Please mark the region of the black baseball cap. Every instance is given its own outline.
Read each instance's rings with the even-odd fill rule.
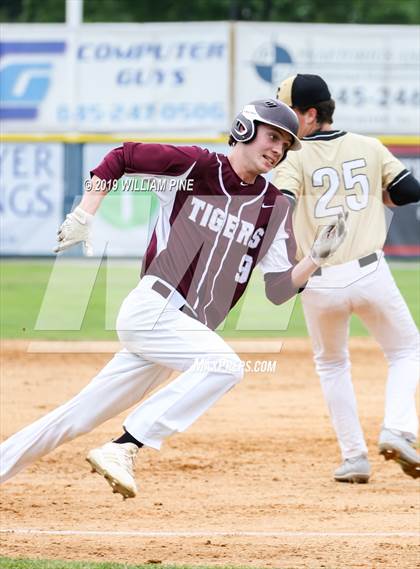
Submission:
[[[290,107],[307,108],[321,102],[331,100],[331,94],[326,82],[319,75],[307,74],[297,74],[286,79],[281,83],[277,91],[277,98],[286,104]]]

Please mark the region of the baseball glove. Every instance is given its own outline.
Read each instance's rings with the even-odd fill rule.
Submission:
[[[335,222],[322,228],[311,249],[310,256],[314,263],[320,266],[332,255],[334,254],[343,241],[347,233],[347,228],[346,221],[348,216],[348,212],[345,214],[339,214]]]
[[[54,250],[55,254],[67,249],[79,243],[83,243],[84,252],[86,256],[93,256],[93,250],[90,238],[90,230],[94,216],[86,212],[79,207],[76,207],[74,211],[67,215],[65,220],[60,227],[58,233],[58,245]]]

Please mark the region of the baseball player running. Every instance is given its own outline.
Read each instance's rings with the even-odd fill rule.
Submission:
[[[313,345],[315,364],[344,461],[334,474],[335,481],[367,483],[371,474],[366,445],[359,420],[351,376],[348,346],[349,320],[352,313],[357,314],[382,347],[389,366],[383,427],[379,439],[379,451],[387,459],[395,459],[407,475],[416,478],[420,476],[420,457],[413,448],[418,426],[415,405],[415,394],[419,372],[419,338],[416,326],[387,266],[382,250],[386,236],[385,205],[398,206],[418,201],[420,194],[420,185],[396,158],[376,139],[332,129],[335,104],[325,81],[317,75],[298,74],[283,81],[278,90],[278,98],[296,111],[299,121],[299,135],[302,139],[302,151],[291,154],[276,172],[273,183],[285,194],[296,200],[294,215],[294,229],[298,240],[297,259],[306,258],[319,226],[327,223],[339,213],[348,212],[348,236],[343,246],[327,260],[326,264],[312,275],[302,295],[304,314]]]
[[[160,201],[160,212],[143,261],[143,276],[139,284],[124,300],[117,319],[117,329],[122,348],[98,375],[73,399],[12,436],[1,445],[1,480],[5,481],[31,462],[65,442],[87,432],[141,400],[147,393],[167,380],[173,370],[180,372],[179,376],[135,408],[126,419],[122,436],[89,452],[87,458],[93,470],[105,477],[113,489],[125,498],[135,496],[137,491],[133,468],[135,455],[143,445],[159,450],[165,437],[186,429],[242,378],[244,369],[239,358],[214,330],[244,293],[254,267],[258,263],[264,273],[267,298],[277,305],[293,296],[319,266],[344,240],[345,222],[342,216],[326,227],[310,249],[310,254],[295,264],[295,242],[292,229],[289,200],[261,175],[278,165],[288,151],[300,149],[297,116],[286,104],[273,100],[257,100],[246,106],[233,123],[230,140],[232,150],[229,157],[196,147],[180,147],[158,144],[127,143],[111,151],[92,173],[92,189],[85,192],[80,204],[66,219],[60,228],[58,252],[83,241],[89,247],[89,233],[93,217],[109,187],[124,174],[147,174],[168,180],[167,188],[156,193]],[[173,179],[192,181],[192,191],[171,191]]]

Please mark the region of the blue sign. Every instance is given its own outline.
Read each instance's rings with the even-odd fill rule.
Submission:
[[[27,55],[49,55],[64,54],[66,47],[65,42],[0,42],[0,59],[11,54],[25,57],[24,63],[12,63],[1,68],[0,75],[0,120],[25,120],[37,118],[39,106],[47,95],[51,81],[52,65],[50,61],[32,63],[28,61]]]

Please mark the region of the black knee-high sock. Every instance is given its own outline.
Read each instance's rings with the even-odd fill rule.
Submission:
[[[114,440],[112,441],[117,444],[132,443],[134,444],[139,448],[143,447],[143,443],[140,442],[136,439],[128,432],[124,429],[124,434],[118,438]]]

